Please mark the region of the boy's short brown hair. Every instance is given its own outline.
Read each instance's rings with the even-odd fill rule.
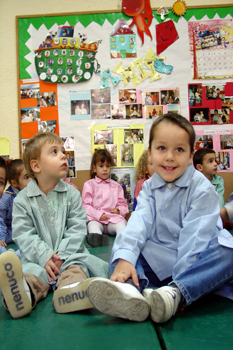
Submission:
[[[156,129],[157,125],[161,123],[161,122],[165,122],[173,124],[178,126],[185,130],[188,134],[189,136],[189,140],[190,150],[192,154],[194,152],[194,148],[195,138],[196,137],[194,129],[192,125],[187,119],[180,115],[176,113],[167,113],[156,119],[152,125],[150,130],[149,143],[149,149],[151,149],[151,145],[154,138],[154,130]]]
[[[37,160],[40,158],[41,150],[42,146],[43,146],[47,143],[54,143],[58,144],[63,145],[64,141],[57,135],[55,133],[49,132],[40,132],[42,133],[38,133],[31,138],[26,142],[24,151],[23,152],[23,160],[28,176],[34,179],[35,179],[35,176],[33,171],[31,167],[31,161],[33,160]]]
[[[215,154],[216,157],[216,154],[214,150],[213,149],[203,148],[204,149],[200,149],[195,152],[193,159],[193,164],[196,169],[198,164],[202,165],[203,164],[203,160],[205,156],[205,155],[210,154]]]

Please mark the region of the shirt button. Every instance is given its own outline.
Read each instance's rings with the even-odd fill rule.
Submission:
[[[170,182],[167,186],[168,188],[172,188],[172,184]]]
[[[54,221],[54,217],[51,217],[51,221]]]

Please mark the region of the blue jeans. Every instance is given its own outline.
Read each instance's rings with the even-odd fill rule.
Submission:
[[[200,253],[198,260],[188,269],[177,276],[172,281],[172,278],[168,278],[161,282],[140,253],[140,255],[135,267],[137,272],[140,286],[138,289],[142,292],[146,288],[157,288],[164,285],[175,284],[179,289],[185,300],[184,305],[188,305],[205,295],[215,291],[217,294],[233,298],[233,249],[222,246],[218,244],[218,240],[216,237],[211,243],[208,249]],[[110,273],[112,274],[117,263],[117,260],[112,264],[112,257],[110,263]],[[227,291],[227,295],[223,292],[223,291]]]

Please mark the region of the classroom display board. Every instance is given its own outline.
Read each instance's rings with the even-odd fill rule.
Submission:
[[[173,112],[182,114],[193,124],[197,134],[196,149],[203,147],[213,148],[217,153],[219,171],[233,171],[233,6],[224,8],[188,9],[183,16],[178,16],[170,10],[163,18],[153,10],[148,32],[138,32],[136,24],[131,25],[133,18],[128,16],[123,12],[95,14],[91,13],[47,16],[17,17],[19,89],[19,116],[21,123],[20,136],[22,140],[22,152],[25,141],[36,133],[49,130],[63,137],[67,144],[66,151],[70,158],[71,176],[75,176],[76,170],[89,170],[92,154],[98,148],[108,148],[115,159],[115,175],[130,173],[135,166],[143,150],[148,147],[149,130],[152,123],[156,118],[165,113]]]

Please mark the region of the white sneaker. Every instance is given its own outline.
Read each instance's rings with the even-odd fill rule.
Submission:
[[[149,304],[139,291],[133,285],[126,283],[114,282],[107,279],[101,278],[97,278],[91,282],[87,290],[87,294],[90,300],[96,308],[100,311],[105,314],[135,321],[140,322],[146,320],[149,314],[150,310]]]
[[[20,260],[15,252],[10,251],[6,251],[0,255],[0,293],[3,297],[10,313],[13,318],[21,318],[31,312],[32,306],[30,289],[24,277]]]
[[[52,302],[57,313],[66,313],[78,311],[93,308],[93,304],[90,301],[87,295],[87,288],[90,282],[96,278],[89,278],[89,279],[79,282],[74,283],[55,290]]]
[[[176,312],[182,298],[182,295],[177,287],[173,286],[164,286],[156,290],[150,289],[146,289],[142,292],[144,296],[150,305],[151,309],[151,317],[154,322],[159,323],[163,323],[169,320]]]

